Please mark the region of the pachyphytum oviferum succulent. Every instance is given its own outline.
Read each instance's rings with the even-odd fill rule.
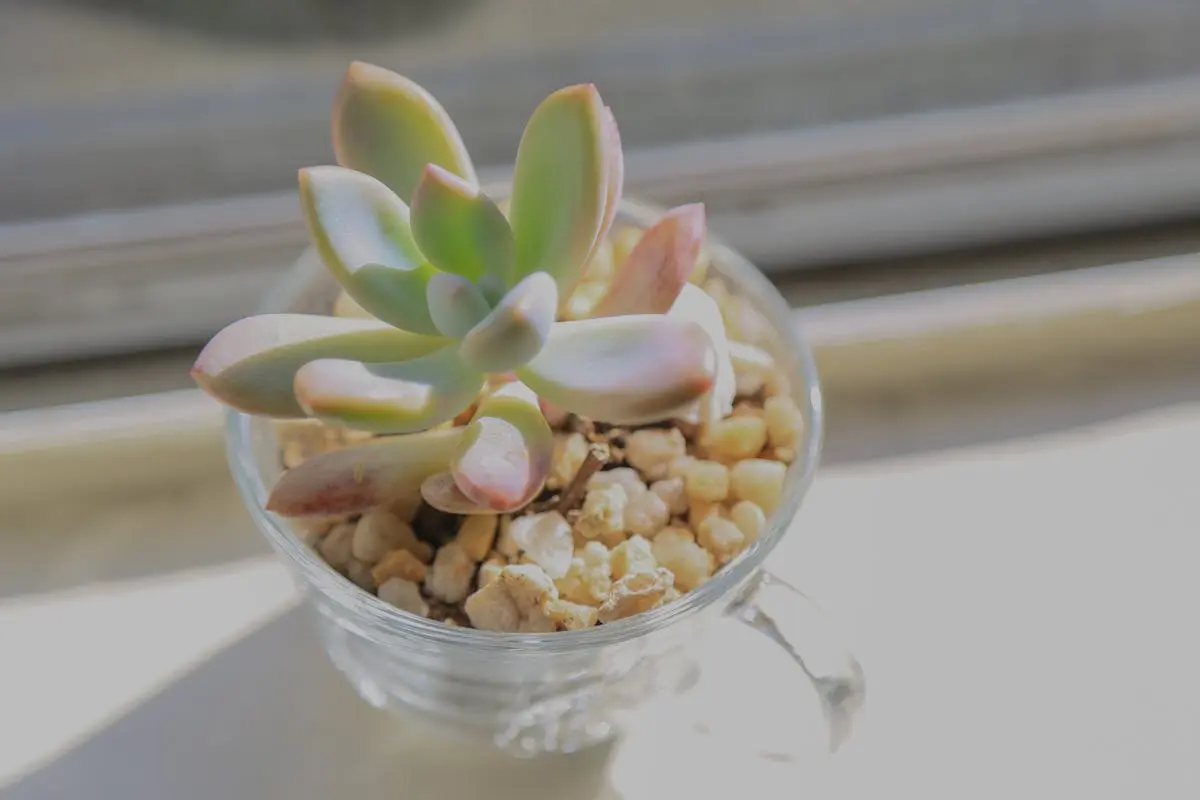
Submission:
[[[429,504],[456,513],[494,513],[518,510],[543,490],[554,442],[542,405],[612,424],[640,424],[731,405],[732,375],[719,311],[709,296],[688,281],[706,232],[702,205],[676,207],[644,232],[587,320],[558,321],[559,311],[615,220],[625,170],[616,122],[593,85],[575,85],[550,94],[533,112],[518,146],[507,212],[480,190],[470,157],[448,114],[434,98],[407,78],[358,62],[350,67],[336,98],[332,131],[338,166],[306,167],[299,176],[301,202],[313,245],[330,274],[370,318],[280,313],[247,317],[224,328],[204,348],[191,371],[198,384],[222,403],[246,413],[277,418],[313,417],[335,425],[386,435],[357,446],[317,456],[286,472],[272,491],[267,508],[286,516],[346,514],[366,510],[418,485]],[[465,427],[449,423],[474,407]]]

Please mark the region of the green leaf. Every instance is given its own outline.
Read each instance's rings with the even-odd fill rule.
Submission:
[[[378,433],[408,433],[423,430],[452,419],[474,402],[484,384],[484,374],[464,364],[453,345],[425,356],[405,362],[368,364],[344,359],[327,359],[310,362],[297,372],[295,380],[296,398],[309,415],[331,423]]]
[[[286,471],[272,488],[266,504],[267,510],[287,517],[328,516],[360,513],[408,495],[429,476],[445,470],[463,435],[463,428],[450,428],[379,439],[360,445],[319,454]]]
[[[425,334],[439,334],[430,316],[426,302],[426,284],[437,271],[424,258],[411,235],[408,207],[384,185],[370,176],[338,167],[322,166],[300,170],[300,193],[302,206],[313,242],[328,270],[358,304],[374,316],[402,329]]]
[[[401,331],[377,320],[297,314],[267,314],[243,318],[222,329],[204,347],[190,371],[199,386],[222,403],[246,413],[279,417],[304,417],[304,412],[294,396],[293,383],[297,371],[308,362],[325,358],[347,358],[367,362],[386,362],[418,358],[446,346],[448,340]]]
[[[541,491],[549,472],[554,446],[553,434],[539,407],[537,398],[529,388],[518,382],[511,382],[498,389],[482,401],[452,456],[449,471],[462,495],[479,507],[502,513],[517,510],[533,500]]]
[[[513,175],[510,216],[515,243],[516,269],[512,282],[535,272],[546,272],[555,277],[561,295],[566,295],[575,285],[593,248],[604,217],[609,167],[605,157],[605,111],[595,86],[586,84],[564,88],[548,96],[531,115],[519,144]]]
[[[515,370],[517,376],[554,407],[599,421],[615,424],[640,424],[670,417],[675,411],[702,396],[712,386],[717,366],[712,340],[702,327],[690,321],[659,315],[637,315],[556,323],[542,352],[526,365]]]
[[[482,277],[476,284],[479,289],[491,307],[499,303],[506,293],[507,287],[503,279],[498,276],[489,274]]]
[[[483,372],[503,372],[525,363],[540,351],[548,336],[556,315],[558,296],[554,280],[547,273],[533,273],[509,291],[485,319],[463,336],[460,347],[462,358]]]
[[[411,220],[414,237],[422,252],[438,268],[477,281],[488,274],[506,280],[513,270],[514,250],[513,237],[508,221],[495,203],[476,186],[431,163],[424,169],[413,196],[411,212]]]
[[[335,100],[333,112],[333,142],[338,164],[375,177],[406,201],[411,199],[423,169],[428,164],[435,164],[474,184],[478,180],[467,150],[455,126],[444,108],[423,88],[407,78],[386,69],[355,61],[348,69]]]
[[[431,317],[440,332],[449,337],[460,338],[477,325],[491,312],[491,307],[479,288],[467,278],[451,273],[438,273],[431,278],[427,287],[427,301]]]
[[[623,263],[618,266],[606,293],[592,310],[592,317],[639,314],[666,314],[672,307],[692,273],[705,237],[705,212],[703,204],[691,204],[672,209],[646,230]]]

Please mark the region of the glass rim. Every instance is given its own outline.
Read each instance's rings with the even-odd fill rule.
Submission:
[[[254,459],[251,426],[268,422],[231,409],[226,412],[225,439],[230,469],[243,501],[257,526],[280,554],[286,555],[322,595],[369,628],[400,631],[406,635],[432,644],[497,653],[534,652],[538,654],[560,653],[627,642],[669,626],[719,602],[756,573],[790,527],[818,469],[823,441],[825,414],[814,355],[793,318],[793,311],[767,277],[744,257],[710,234],[707,245],[714,273],[730,282],[732,292],[751,294],[754,307],[764,315],[782,347],[790,349],[796,358],[788,370],[788,379],[801,381],[792,393],[801,399],[805,425],[803,440],[795,461],[789,466],[779,507],[768,517],[766,530],[751,546],[698,587],[659,608],[589,629],[546,633],[506,633],[451,626],[392,607],[330,568],[292,529],[286,519],[264,509],[269,490]],[[664,209],[645,202],[622,198],[617,217],[645,228],[660,216]],[[278,312],[289,289],[310,278],[294,265],[261,305],[260,312]]]

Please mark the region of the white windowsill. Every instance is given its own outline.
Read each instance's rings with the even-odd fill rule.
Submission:
[[[696,710],[714,733],[650,725],[613,755],[590,753],[532,767],[504,763],[409,732],[358,703],[316,650],[282,571],[255,535],[225,475],[216,406],[193,391],[94,407],[92,416],[71,408],[9,416],[0,426],[0,504],[10,511],[0,523],[0,638],[9,654],[0,673],[0,738],[0,784],[15,798],[40,797],[50,787],[71,796],[310,797],[400,790],[412,797],[624,798],[725,795],[753,786],[757,797],[875,798],[902,788],[934,800],[995,797],[1194,798],[1200,786],[1188,760],[1200,747],[1194,721],[1200,712],[1200,654],[1188,647],[1200,598],[1193,461],[1200,450],[1200,404],[1192,361],[1182,370],[1176,400],[1093,424],[917,455],[837,464],[823,470],[772,567],[820,599],[859,650],[870,681],[867,716],[848,750],[835,762],[774,763],[736,753],[736,747],[813,740],[808,718],[778,716],[790,694],[787,665],[760,651],[750,680],[732,658],[756,640],[726,630],[712,646],[710,680],[729,679]],[[1137,338],[1177,358],[1197,341],[1195,262],[1177,260],[1123,272],[1090,273],[1091,304],[1038,283],[998,287],[1024,313],[990,318],[987,306],[945,305],[943,315],[911,298],[886,307],[853,305],[813,312],[805,322],[828,368],[830,397],[857,398],[927,380],[936,385],[964,377],[965,348],[1041,341],[1042,371],[1065,356],[1102,364],[1106,346]],[[1012,417],[1015,401],[992,413]],[[867,325],[851,336],[853,314]]]

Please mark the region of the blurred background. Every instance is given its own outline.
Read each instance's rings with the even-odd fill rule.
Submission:
[[[128,356],[128,392],[187,385],[175,362],[158,374],[148,354],[193,346],[243,312],[305,243],[293,194],[296,168],[331,160],[328,121],[332,92],[350,59],[368,60],[412,75],[445,103],[480,164],[502,179],[528,113],[542,96],[573,81],[594,80],[618,115],[629,154],[631,190],[652,200],[703,199],[716,230],[782,280],[798,284],[803,302],[877,292],[881,272],[890,291],[974,279],[982,263],[1026,271],[1190,250],[1197,240],[1194,218],[1200,205],[1199,5],[1192,0],[605,0],[344,0],[0,0],[0,368],[17,370],[0,391],[0,409],[50,402],[69,385],[43,376],[26,401],[15,393],[30,368],[87,361]],[[1052,259],[1002,249],[1031,244],[1056,250]],[[101,389],[84,381],[61,400],[92,398]]]
[[[1196,546],[1195,454],[1200,434],[1200,1],[1160,0],[0,0],[0,646],[7,654],[0,727],[0,796],[26,800],[65,797],[179,797],[333,797],[351,772],[364,785],[391,779],[362,736],[350,735],[329,771],[294,763],[329,744],[310,732],[336,718],[342,732],[376,730],[322,662],[268,693],[254,680],[320,661],[291,615],[234,649],[191,652],[188,630],[150,620],[156,607],[227,644],[289,603],[229,565],[265,555],[227,479],[216,410],[193,390],[186,369],[208,336],[254,307],[307,243],[295,196],[296,169],[332,160],[328,119],[333,92],[349,60],[366,60],[410,75],[445,103],[487,179],[504,180],[527,114],[548,92],[572,82],[594,81],[621,123],[629,193],[664,203],[703,200],[712,231],[753,258],[782,289],[817,351],[830,416],[823,469],[780,570],[814,592],[861,645],[878,722],[857,760],[825,787],[827,796],[881,797],[882,786],[906,785],[928,797],[1194,798],[1200,794],[1200,693],[1195,688]],[[300,737],[264,751],[204,739],[213,726]],[[82,680],[68,668],[81,654],[46,626],[87,638],[93,670]],[[134,676],[131,655],[149,639],[170,653]],[[186,755],[162,743],[182,729],[208,744]],[[123,773],[113,763],[159,763],[169,751],[183,766]],[[101,609],[120,607],[131,622],[119,632]],[[579,798],[651,796],[631,787]],[[186,585],[178,575],[204,566],[217,571]],[[184,668],[200,671],[147,701]],[[127,582],[154,580],[174,588],[129,590]],[[421,761],[429,786],[447,776]],[[246,708],[278,721],[256,728]]]

